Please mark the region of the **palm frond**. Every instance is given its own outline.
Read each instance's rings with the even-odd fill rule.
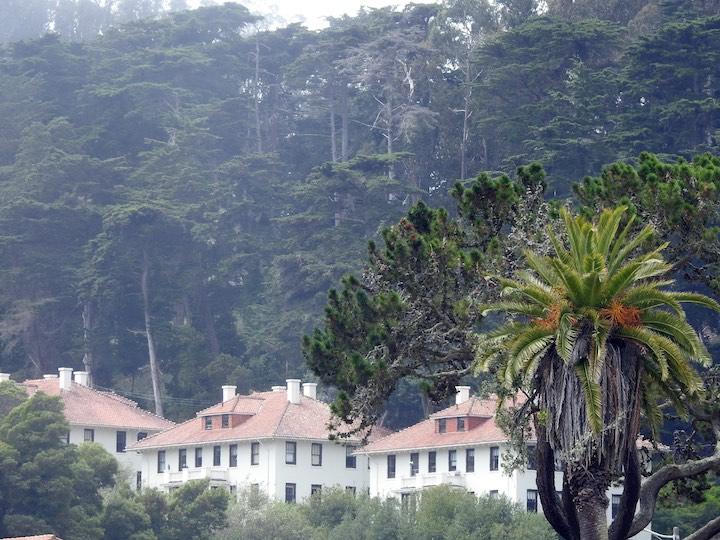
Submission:
[[[594,434],[599,434],[602,429],[603,424],[602,403],[602,398],[600,384],[594,378],[588,361],[582,361],[576,367],[576,371],[581,382],[585,396],[586,411],[589,424]]]

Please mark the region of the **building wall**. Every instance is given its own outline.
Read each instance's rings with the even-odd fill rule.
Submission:
[[[141,456],[134,451],[128,450],[121,452],[116,452],[117,431],[126,431],[126,446],[129,446],[137,442],[138,433],[144,430],[132,429],[126,429],[120,430],[106,427],[71,425],[70,430],[69,442],[78,445],[84,443],[85,429],[94,429],[94,442],[99,444],[107,451],[117,459],[121,471],[126,475],[127,479],[131,486],[135,485],[137,472],[142,471],[143,464]],[[149,435],[154,431],[143,431]]]
[[[229,446],[235,442],[221,443],[221,466],[213,466],[213,444],[165,448],[165,472],[157,473],[157,450],[143,450],[141,455],[144,486],[168,490],[192,479],[209,478],[215,485],[223,485],[240,490],[250,487],[254,484],[271,498],[285,500],[285,483],[294,483],[296,487],[296,500],[301,501],[310,495],[311,485],[318,484],[324,488],[354,486],[358,494],[368,488],[368,456],[358,456],[356,469],[345,468],[345,447],[330,441],[314,441],[296,440],[297,447],[296,464],[285,464],[285,439],[262,439],[257,441],[260,445],[259,465],[251,465],[251,441],[238,441],[238,467],[229,467]],[[322,466],[311,466],[311,442],[320,442],[323,446]],[[187,449],[187,470],[179,470],[179,448]],[[194,466],[195,448],[203,447],[203,465],[200,469]]]
[[[430,450],[420,450],[419,472],[413,477],[410,473],[410,451],[370,455],[370,495],[383,498],[401,498],[404,493],[416,493],[424,488],[439,485],[453,485],[479,495],[488,495],[493,490],[526,509],[528,490],[537,490],[536,481],[536,472],[532,470],[515,470],[508,474],[503,470],[503,455],[506,445],[488,445],[462,446],[455,448],[436,448],[436,473],[428,473],[428,454]],[[490,471],[490,446],[500,446],[499,466],[497,471]],[[467,448],[475,448],[475,471],[470,473],[466,472],[465,452]],[[387,454],[394,454],[396,458],[396,471],[395,478],[387,478]],[[451,449],[457,450],[457,471],[451,473],[448,469],[448,454]],[[562,491],[562,473],[555,472],[556,491]],[[622,486],[612,486],[608,493],[608,500],[614,494],[622,494]],[[634,537],[637,540],[650,540],[650,533],[644,532]],[[611,521],[611,505],[607,506],[608,523]],[[541,504],[538,496],[537,503],[538,513],[542,512]]]

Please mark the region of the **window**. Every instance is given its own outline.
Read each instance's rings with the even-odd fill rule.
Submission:
[[[410,474],[411,476],[415,476],[418,474],[419,470],[419,453],[411,453],[410,456]]]
[[[455,450],[449,450],[448,455],[448,470],[451,471],[456,471],[457,469],[457,451]]]
[[[181,449],[179,450],[178,461],[178,470],[183,470],[181,469],[187,468],[187,450],[185,449]]]
[[[438,432],[441,433],[445,433],[447,428],[446,421],[446,419],[442,418],[438,420]]]
[[[428,473],[432,473],[436,472],[436,452],[431,450],[428,454]]]
[[[94,442],[94,429],[84,429],[84,442]]]
[[[312,443],[311,448],[311,466],[322,466],[322,443]]]
[[[356,487],[354,486],[346,486],[345,489],[346,493],[352,494],[354,497],[356,493]]]
[[[141,471],[137,471],[136,474],[136,490],[140,491],[142,488],[142,473]]]
[[[217,466],[216,467],[221,465],[221,446],[214,446],[213,449],[213,466]]]
[[[260,451],[260,443],[258,442],[255,442],[251,443],[251,465],[258,465],[259,463]]]
[[[285,503],[296,503],[296,483],[285,483]]]
[[[537,490],[527,489],[526,505],[527,511],[533,513],[537,513],[537,498],[538,494]]]
[[[229,447],[229,467],[237,467],[238,448],[238,444],[231,444]]]
[[[612,496],[611,507],[611,515],[613,520],[615,519],[619,511],[620,507],[621,495],[617,494],[613,494]]]
[[[147,438],[148,434],[147,432],[138,432],[136,439],[138,441],[140,441],[146,438]]]
[[[204,417],[203,421],[205,430],[211,430],[212,428],[212,417],[208,416],[209,417]]]
[[[490,447],[490,456],[489,471],[495,471],[499,470],[499,447],[495,446]]]
[[[286,441],[286,447],[285,464],[296,464],[296,458],[297,446],[296,442]]]
[[[165,470],[165,458],[166,454],[164,450],[162,450],[157,452],[157,472],[162,474]]]
[[[195,467],[197,468],[202,467],[203,456],[202,455],[202,449],[201,447],[199,448],[195,448]]]
[[[322,491],[322,486],[318,484],[312,484],[310,494],[311,492],[311,496],[320,496]]]
[[[350,446],[346,446],[346,468],[356,468],[357,462],[357,458],[354,454],[355,447]]]
[[[221,427],[224,428],[228,428],[230,424],[230,418],[228,414],[223,414],[221,417]]]
[[[533,445],[529,445],[527,448],[527,470],[536,470],[536,447]]]
[[[474,449],[466,449],[466,472],[471,473],[469,472],[474,472],[475,468],[475,454]]]
[[[462,432],[465,431],[465,419],[463,418],[457,418],[457,430],[458,432]]]
[[[120,453],[124,453],[126,448],[127,436],[126,431],[116,431],[116,452]]]
[[[394,455],[388,455],[387,458],[387,478],[395,478],[396,468],[396,456]]]
[[[497,490],[490,490],[489,492],[489,496],[492,498],[496,498],[499,497],[499,491]]]

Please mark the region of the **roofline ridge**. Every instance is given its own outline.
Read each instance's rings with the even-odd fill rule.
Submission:
[[[381,441],[402,433],[413,428],[422,424],[425,422],[429,422],[433,420],[433,419],[429,417],[411,425],[396,431],[394,431],[387,435],[377,440],[378,441],[369,442],[364,448],[371,446],[377,442]]]
[[[279,427],[287,413],[290,403],[287,399],[286,399],[284,403],[284,406],[282,411],[277,422],[276,423],[272,432],[273,437],[278,435],[278,433]],[[282,394],[286,395],[285,393]]]
[[[99,390],[90,386],[85,386],[73,381],[71,383],[97,393],[104,395],[121,403],[125,403],[126,405],[130,406],[144,414],[157,418],[170,423],[173,425],[177,425],[175,422],[153,412],[143,408],[137,402],[118,393],[116,393],[114,389],[106,390]],[[128,401],[132,404],[131,406]]]
[[[196,418],[192,418],[180,423],[175,423],[171,426],[166,429],[154,433],[130,446],[129,448],[132,448],[138,444],[143,443],[148,440],[150,440],[166,432],[180,427],[184,425],[198,419]]]

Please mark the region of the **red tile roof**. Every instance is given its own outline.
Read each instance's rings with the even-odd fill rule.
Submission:
[[[454,446],[458,446],[507,441],[507,436],[495,422],[494,413],[497,407],[497,401],[493,399],[483,399],[472,397],[459,405],[454,405],[434,414],[429,418],[400,431],[370,443],[361,450],[362,453],[380,453],[394,451],[410,450]],[[435,420],[439,418],[456,417],[458,416],[476,416],[480,417],[477,425],[466,431],[440,433],[436,432]]]
[[[172,427],[174,423],[141,408],[133,401],[113,393],[98,390],[72,382],[70,390],[60,390],[58,378],[28,380],[22,383],[30,397],[39,391],[52,396],[60,396],[64,404],[64,411],[67,421],[73,425],[102,426],[116,428],[127,428],[151,431],[163,430]]]
[[[197,413],[198,417],[220,414],[241,414],[249,416],[245,421],[233,427],[205,430],[198,419],[194,418],[165,431],[149,437],[133,445],[132,450],[239,440],[252,440],[264,438],[283,438],[327,440],[330,434],[328,427],[331,417],[330,407],[322,402],[302,395],[298,404],[290,403],[287,399],[287,393],[283,391],[256,392],[247,396],[239,395],[225,402],[212,406]],[[348,439],[356,443],[360,441],[360,436],[353,436]],[[378,432],[373,438],[388,431],[378,427]]]

